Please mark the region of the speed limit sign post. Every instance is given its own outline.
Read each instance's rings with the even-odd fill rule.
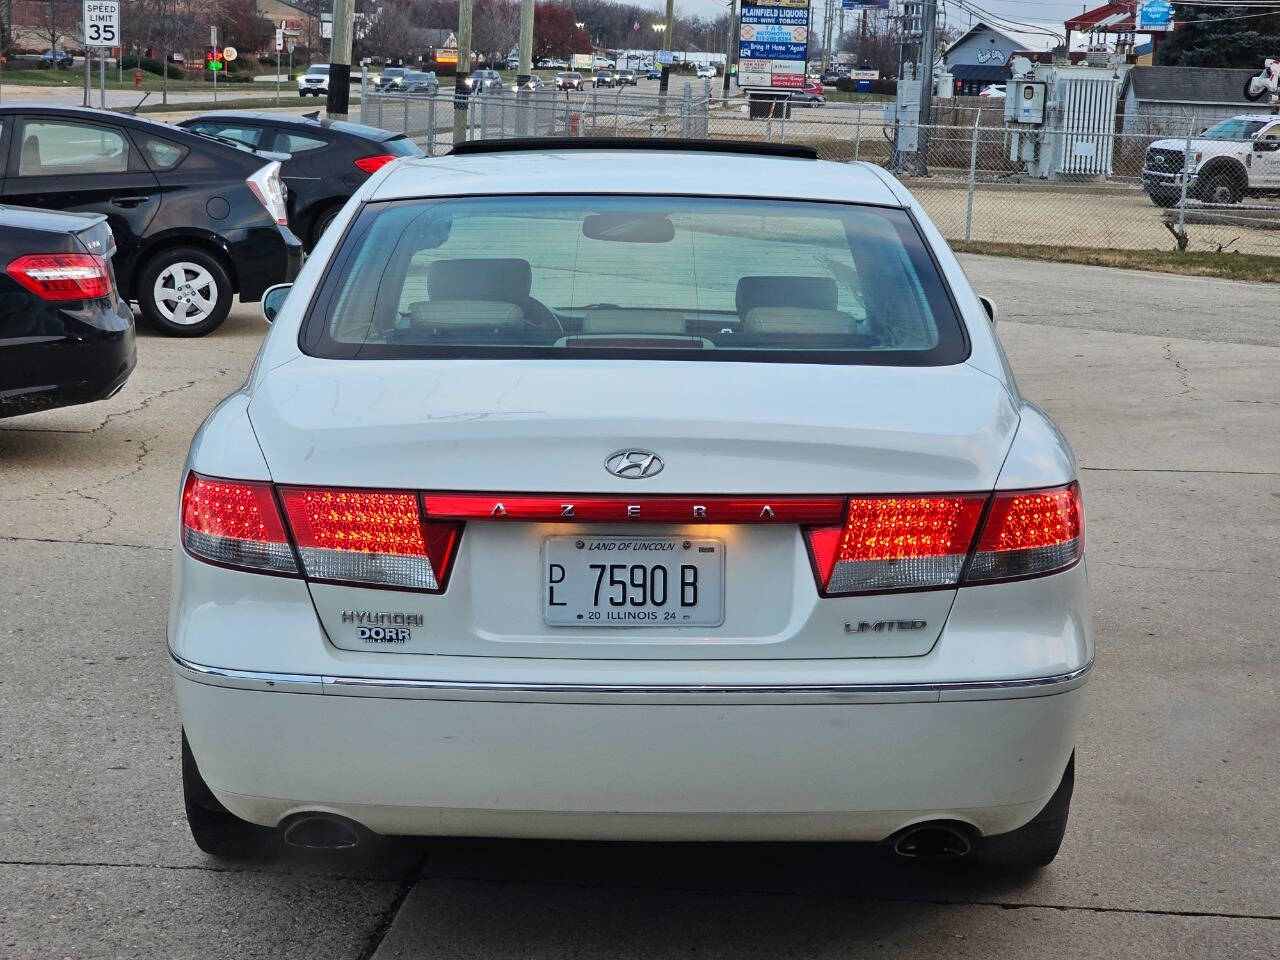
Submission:
[[[119,0],[84,0],[83,10],[84,38],[86,49],[93,48],[99,49],[100,61],[100,106],[106,109],[105,82],[105,70],[106,50],[121,46],[120,15],[120,7]]]

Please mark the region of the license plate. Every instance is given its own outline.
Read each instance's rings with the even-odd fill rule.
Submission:
[[[675,537],[612,536],[570,536],[546,538],[543,552],[544,620],[552,626],[622,627],[716,627],[724,622],[724,543],[718,540]]]

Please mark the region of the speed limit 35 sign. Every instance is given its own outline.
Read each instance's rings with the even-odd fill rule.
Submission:
[[[120,45],[120,7],[119,0],[85,0],[83,10],[84,38],[87,47],[115,47]]]

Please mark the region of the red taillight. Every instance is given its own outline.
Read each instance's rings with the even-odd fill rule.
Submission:
[[[403,492],[331,489],[281,488],[281,497],[305,573],[309,579],[386,586],[431,591],[443,589],[458,537],[457,523],[423,523],[416,494]]]
[[[269,483],[225,480],[200,476],[192,472],[187,478],[183,493],[181,511],[181,532],[183,544],[193,555],[218,564],[267,572],[297,574],[297,567]]]
[[[970,549],[986,497],[981,495],[945,496],[855,497],[850,499],[843,527],[825,527],[808,530],[810,548],[823,592],[830,595],[905,589],[920,589],[956,585]]]
[[[43,254],[22,256],[8,264],[7,274],[25,288],[45,300],[58,302],[101,298],[108,295],[112,289],[111,275],[104,259],[98,255],[69,253],[65,254]]]
[[[372,174],[382,167],[396,159],[395,155],[385,154],[371,156],[360,158],[354,161],[355,165],[365,173]]]
[[[1083,555],[1084,543],[1083,507],[1078,484],[1074,482],[1064,487],[1041,490],[1005,492],[996,492],[973,558],[965,578],[966,583],[1022,578],[1054,572],[1073,565]]]

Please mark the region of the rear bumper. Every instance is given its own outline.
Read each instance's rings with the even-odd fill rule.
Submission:
[[[233,261],[238,288],[237,292],[242,302],[257,302],[267,288],[273,285],[293,281],[302,265],[304,256],[303,244],[288,227],[273,224],[271,226],[246,230],[243,235],[229,244],[228,251]]]
[[[21,371],[3,378],[4,383],[24,385],[0,390],[0,418],[96,401],[112,396],[123,387],[136,365],[135,331],[128,305],[118,302],[119,320],[110,330],[79,322],[73,314],[66,318],[67,336],[32,339],[45,341],[0,350],[0,371],[12,364]]]
[[[985,835],[1015,830],[1038,812],[1056,788],[1074,746],[1082,712],[1087,667],[1070,675],[1006,684],[931,685],[931,689],[851,687],[618,689],[450,685],[240,673],[200,667],[175,658],[174,677],[183,723],[200,771],[218,798],[236,815],[268,826],[305,809],[340,813],[379,833],[645,840],[879,840],[912,823],[941,818],[968,822]]]

